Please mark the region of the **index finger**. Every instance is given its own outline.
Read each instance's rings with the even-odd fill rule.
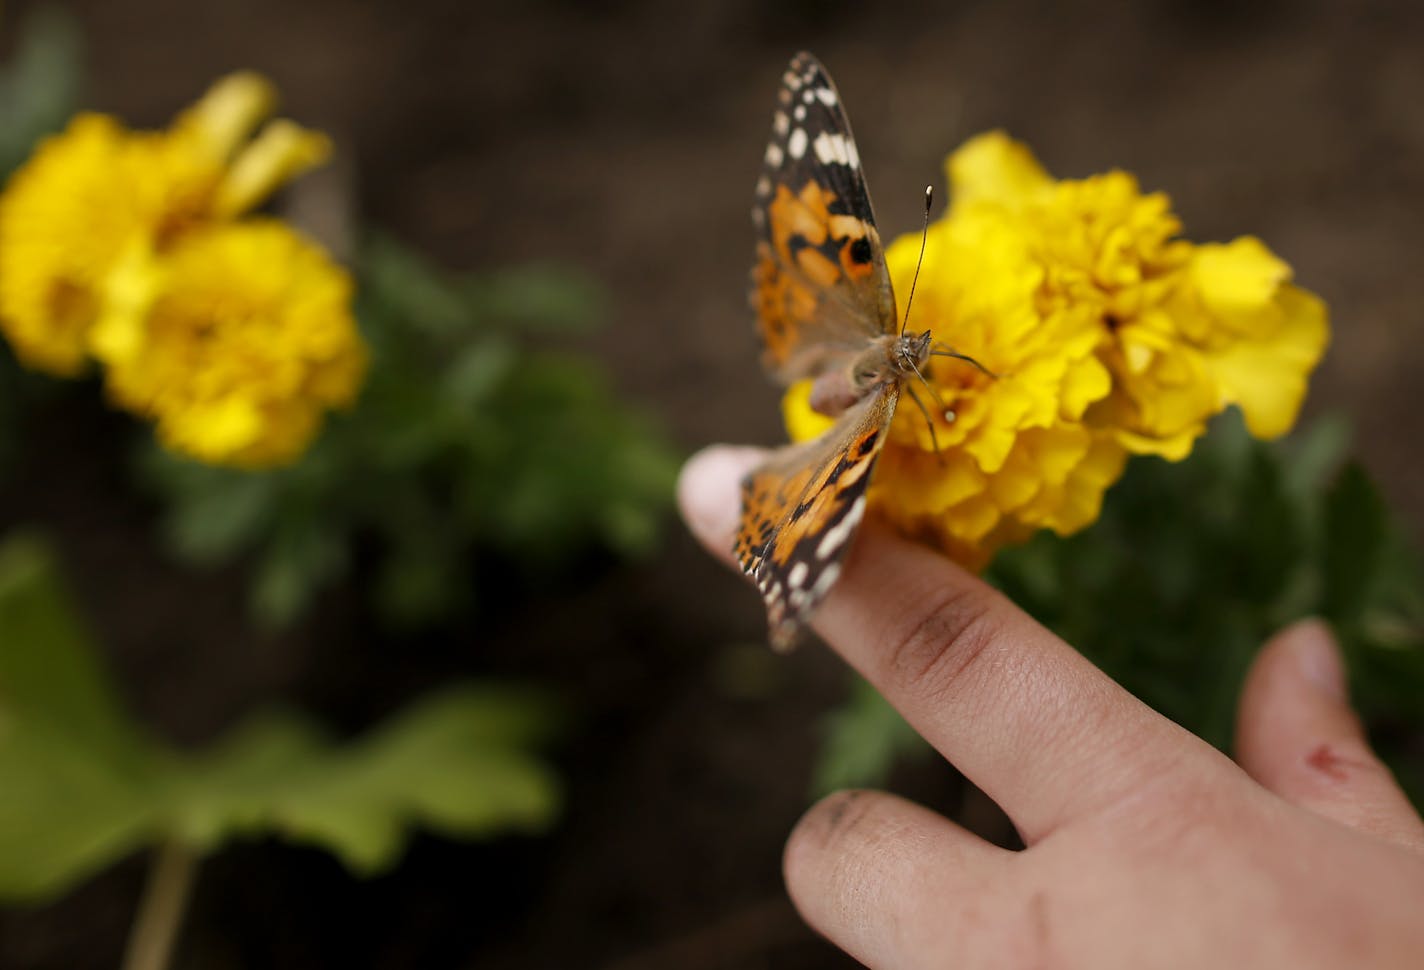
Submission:
[[[1203,742],[1139,702],[1074,650],[987,584],[931,550],[915,545],[870,522],[863,527],[837,584],[812,621],[818,633],[889,700],[928,741],[1005,810],[1030,845],[1066,822],[1101,811],[1158,782],[1178,783],[1219,769],[1226,760]],[[680,504],[692,530],[712,552],[727,561],[738,513],[740,478],[760,459],[753,449],[708,448],[688,462],[679,485]]]

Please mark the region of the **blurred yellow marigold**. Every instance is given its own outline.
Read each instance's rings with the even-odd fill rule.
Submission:
[[[168,447],[207,462],[249,467],[277,465],[301,455],[318,428],[325,410],[351,404],[363,378],[367,358],[350,311],[352,284],[348,274],[329,260],[323,251],[276,220],[252,219],[237,224],[217,225],[185,235],[162,263],[155,297],[142,315],[108,314],[96,327],[91,339],[96,357],[105,364],[107,390],[117,403],[156,422],[158,437]]]
[[[95,359],[107,366],[106,382],[115,401],[159,422],[159,435],[168,445],[209,463],[267,464],[295,458],[315,431],[323,408],[351,400],[365,354],[350,315],[350,282],[319,250],[276,223],[241,220],[281,185],[327,158],[328,138],[281,119],[263,123],[272,113],[276,92],[264,78],[245,72],[224,77],[165,131],[132,132],[107,115],[81,114],[61,134],[46,140],[12,178],[0,200],[0,326],[24,365],[62,376],[78,375]],[[217,363],[223,353],[246,354],[242,362]],[[258,382],[250,390],[237,387],[238,374]]]
[[[1068,535],[1097,519],[1105,491],[1120,476],[1129,452],[1184,458],[1210,417],[1232,403],[1240,406],[1253,433],[1269,437],[1289,430],[1329,333],[1320,299],[1289,284],[1289,268],[1252,237],[1223,246],[1197,246],[1176,237],[1181,228],[1162,194],[1143,195],[1131,175],[1115,172],[1079,181],[1052,181],[1024,146],[997,132],[971,140],[947,159],[953,206],[928,231],[910,327],[933,329],[936,338],[981,362],[996,378],[954,359],[934,357],[928,377],[944,408],[927,400],[941,451],[937,456],[925,414],[903,397],[869,494],[872,507],[902,531],[941,546],[961,562],[979,568],[1005,543],[1021,541],[1041,528]],[[782,405],[791,437],[800,441],[821,434],[832,421],[809,408],[809,381],[790,388]],[[917,233],[896,239],[885,255],[897,294],[908,294],[920,246]]]

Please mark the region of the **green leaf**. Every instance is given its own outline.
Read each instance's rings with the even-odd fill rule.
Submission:
[[[826,718],[825,739],[813,773],[813,795],[823,795],[841,788],[877,787],[884,784],[897,758],[910,753],[923,753],[929,750],[928,746],[891,705],[866,681],[855,678],[849,699]]]
[[[549,696],[509,685],[455,685],[419,701],[348,745],[338,743],[305,717],[285,712],[257,713],[203,753],[178,752],[149,737],[125,715],[54,577],[51,556],[36,539],[13,539],[0,546],[0,900],[46,899],[143,845],[176,840],[200,852],[213,852],[233,838],[275,836],[334,852],[357,874],[372,874],[392,865],[416,825],[458,839],[486,838],[507,831],[538,832],[553,820],[560,800],[557,778],[539,753],[561,721]]]
[[[77,27],[70,15],[55,7],[40,7],[22,21],[19,40],[12,59],[0,72],[0,177],[7,176],[30,155],[38,139],[60,128],[73,112],[81,80],[82,51]]]
[[[152,811],[141,790],[156,774],[148,744],[123,713],[93,655],[87,635],[75,619],[53,575],[51,555],[34,537],[15,537],[0,546],[0,897],[46,895],[122,854],[150,820]]]
[[[458,287],[447,281],[415,252],[382,235],[374,235],[364,245],[359,265],[364,296],[377,302],[380,314],[398,319],[401,325],[415,328],[429,336],[443,337],[465,332],[473,321],[468,304]]]
[[[45,545],[33,535],[15,535],[0,546],[0,688],[0,697],[7,722],[41,719],[85,743],[115,745],[117,749],[129,749],[137,743],[93,656],[88,635],[69,609],[66,599],[54,579],[52,556]]]
[[[484,405],[489,398],[511,374],[519,361],[516,349],[508,340],[493,339],[469,345],[456,355],[444,377],[443,388],[452,403],[461,411],[473,410]]]
[[[191,762],[173,794],[175,827],[180,839],[209,850],[231,836],[275,833],[290,841],[314,845],[338,855],[355,873],[371,874],[392,865],[413,824],[457,838],[480,838],[511,830],[538,832],[551,822],[559,799],[557,781],[548,766],[526,752],[528,747],[545,741],[555,718],[547,697],[515,688],[456,687],[431,696],[345,748],[337,748],[304,719],[272,713],[253,719],[217,750]]]
[[[346,550],[337,538],[323,531],[321,522],[315,519],[299,520],[293,517],[273,536],[259,565],[252,589],[252,612],[259,624],[267,628],[278,628],[292,621],[322,586],[345,566]]]
[[[245,550],[260,536],[263,522],[270,515],[275,498],[274,479],[258,473],[224,472],[203,468],[197,470],[211,480],[206,486],[188,493],[188,501],[176,507],[168,523],[169,537],[175,552],[196,564],[212,564]]]
[[[467,282],[466,291],[473,306],[479,307],[484,316],[527,331],[560,333],[587,332],[593,329],[604,316],[606,299],[603,290],[593,278],[561,266],[543,265],[529,265],[510,269]]]
[[[1352,435],[1349,421],[1341,414],[1326,414],[1312,427],[1301,430],[1290,444],[1282,464],[1285,484],[1290,493],[1301,498],[1307,498],[1320,490],[1330,478],[1333,471],[1340,465],[1348,451]]]
[[[1342,471],[1326,496],[1323,559],[1324,598],[1323,603],[1325,615],[1338,624],[1351,624],[1359,619],[1380,575],[1386,550],[1387,534],[1387,513],[1382,499],[1362,467],[1352,462]]]

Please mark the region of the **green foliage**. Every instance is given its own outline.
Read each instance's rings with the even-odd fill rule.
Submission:
[[[257,714],[203,753],[178,752],[149,736],[126,716],[54,576],[52,559],[43,544],[25,537],[0,545],[0,900],[38,900],[56,896],[82,878],[145,845],[176,842],[200,853],[212,852],[232,838],[272,835],[335,853],[354,873],[372,874],[394,864],[411,828],[418,825],[454,838],[476,839],[511,830],[536,831],[549,824],[559,804],[558,786],[550,768],[534,754],[558,721],[547,697],[508,686],[456,685],[425,698],[349,744],[339,745],[304,717],[280,712]]]
[[[988,578],[1145,702],[1221,748],[1229,747],[1241,682],[1261,643],[1282,626],[1306,615],[1323,616],[1338,630],[1350,672],[1352,696],[1385,755],[1417,798],[1424,793],[1420,764],[1407,758],[1407,743],[1424,731],[1424,604],[1418,560],[1363,469],[1353,463],[1339,468],[1349,438],[1342,421],[1329,420],[1283,444],[1253,441],[1234,412],[1220,418],[1189,459],[1176,465],[1157,459],[1136,459],[1108,495],[1101,518],[1091,529],[1064,540],[1046,533],[997,557]],[[882,714],[854,700],[838,715],[838,734],[888,735]],[[860,785],[887,770],[874,759],[854,777],[845,777],[844,745],[828,744],[821,773]],[[895,746],[880,745],[888,758]]]
[[[884,786],[894,762],[900,757],[924,754],[929,747],[879,692],[863,679],[854,678],[850,698],[827,716],[824,726],[825,738],[813,775],[812,794],[819,797],[839,789]]]
[[[56,8],[44,7],[35,11],[22,21],[14,50],[0,72],[0,177],[6,177],[28,157],[39,139],[59,129],[74,111],[82,80],[82,51],[77,27],[69,16]]]
[[[451,279],[393,242],[377,239],[367,246],[359,265],[359,315],[374,361],[357,409],[333,420],[311,451],[294,467],[256,474],[209,468],[151,449],[144,459],[145,476],[165,503],[164,528],[170,547],[189,561],[212,564],[247,555],[253,561],[252,604],[258,620],[277,625],[295,618],[317,590],[349,572],[358,542],[370,542],[376,551],[373,600],[386,620],[398,625],[424,624],[441,618],[476,596],[470,568],[475,554],[493,555],[533,576],[549,574],[596,547],[631,556],[651,550],[675,480],[676,458],[646,420],[618,402],[602,374],[589,360],[532,347],[531,337],[565,338],[594,326],[601,308],[602,293],[591,281],[565,270],[531,267],[468,279]]]

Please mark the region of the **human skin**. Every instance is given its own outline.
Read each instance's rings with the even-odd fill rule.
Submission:
[[[867,522],[813,626],[826,642],[879,690],[936,749],[1005,810],[1026,844],[1020,852],[996,847],[937,814],[884,792],[833,793],[809,810],[790,835],[782,862],[789,894],[807,923],[874,970],[945,968],[1415,968],[1424,966],[1424,823],[1370,748],[1346,696],[1344,670],[1331,633],[1320,621],[1301,621],[1265,645],[1248,675],[1237,717],[1236,762],[1148,708],[985,583],[938,555]],[[765,452],[718,445],[690,459],[679,482],[679,504],[692,531],[711,553],[728,563],[739,506],[738,481]]]

